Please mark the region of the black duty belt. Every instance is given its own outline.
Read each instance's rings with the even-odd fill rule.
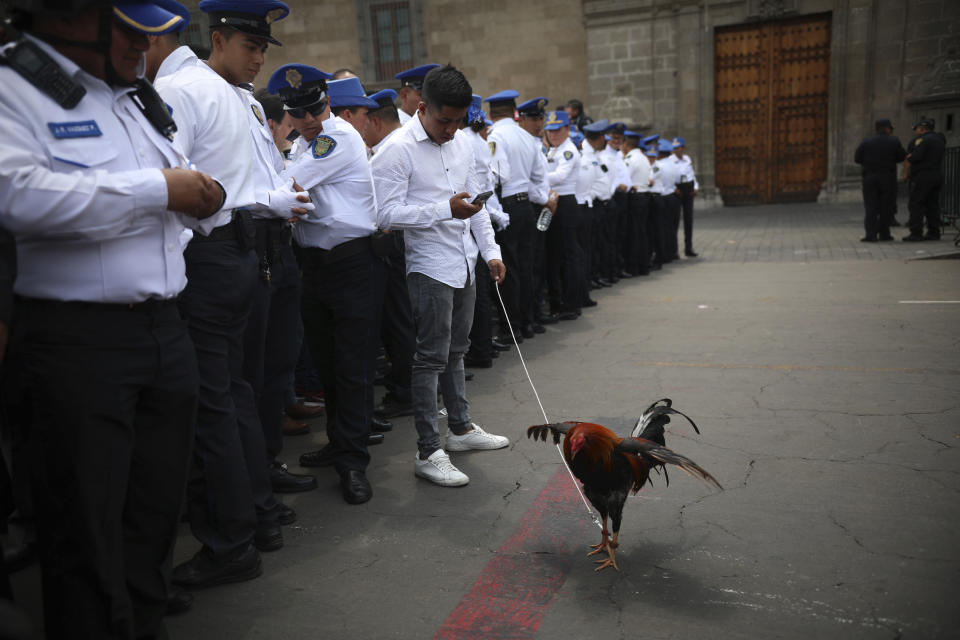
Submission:
[[[370,250],[371,244],[371,236],[365,236],[347,241],[336,246],[329,250],[315,247],[306,247],[302,249],[305,262],[314,262],[326,265],[338,262],[349,257],[362,253],[366,250]]]
[[[527,192],[520,192],[512,195],[503,197],[502,199],[502,203],[510,204],[516,202],[525,202],[529,201],[529,196]]]
[[[195,231],[192,242],[235,242],[243,249],[250,249],[254,247],[255,229],[252,217],[248,209],[233,209],[231,221],[215,228],[207,236]]]
[[[114,312],[121,311],[127,312],[154,313],[170,308],[176,308],[177,302],[176,298],[166,299],[151,298],[144,301],[131,303],[104,303],[84,301],[63,301],[23,296],[16,296],[16,304],[37,309],[43,309],[49,313],[57,313],[61,311],[78,310],[97,310]]]

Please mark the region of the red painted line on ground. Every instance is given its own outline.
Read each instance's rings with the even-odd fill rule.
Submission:
[[[485,567],[471,589],[453,610],[435,636],[435,640],[472,640],[481,638],[521,640],[534,638],[556,593],[562,586],[575,559],[583,560],[588,546],[600,532],[588,518],[583,504],[565,468],[561,466],[522,518],[515,531],[500,547],[493,558]]]

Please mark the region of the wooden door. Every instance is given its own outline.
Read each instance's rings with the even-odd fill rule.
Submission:
[[[830,15],[826,14],[780,21],[720,28],[715,31],[715,127],[717,183],[725,204],[755,204],[773,202],[814,201],[826,176],[827,115],[829,79]]]

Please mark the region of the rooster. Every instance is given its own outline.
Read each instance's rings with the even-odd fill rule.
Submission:
[[[722,490],[722,487],[712,475],[691,460],[665,447],[664,426],[670,422],[669,414],[680,415],[687,419],[699,435],[699,430],[692,419],[672,407],[671,399],[662,399],[652,404],[641,416],[632,430],[630,438],[624,439],[602,425],[584,422],[567,422],[530,426],[527,431],[528,438],[546,441],[548,432],[552,433],[554,443],[559,445],[560,435],[564,434],[563,457],[574,475],[581,481],[586,496],[602,517],[602,537],[600,543],[591,546],[590,556],[603,552],[607,552],[607,558],[598,562],[597,572],[611,566],[619,572],[615,556],[625,500],[630,492],[636,493],[648,480],[650,470],[663,471],[665,482],[669,484],[665,464],[672,464]],[[612,539],[607,526],[608,516],[612,525]]]

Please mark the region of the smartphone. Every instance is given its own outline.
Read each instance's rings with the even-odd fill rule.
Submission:
[[[490,197],[493,195],[493,191],[488,191],[482,193],[478,195],[472,200],[471,204],[478,205],[482,206],[486,201]]]

